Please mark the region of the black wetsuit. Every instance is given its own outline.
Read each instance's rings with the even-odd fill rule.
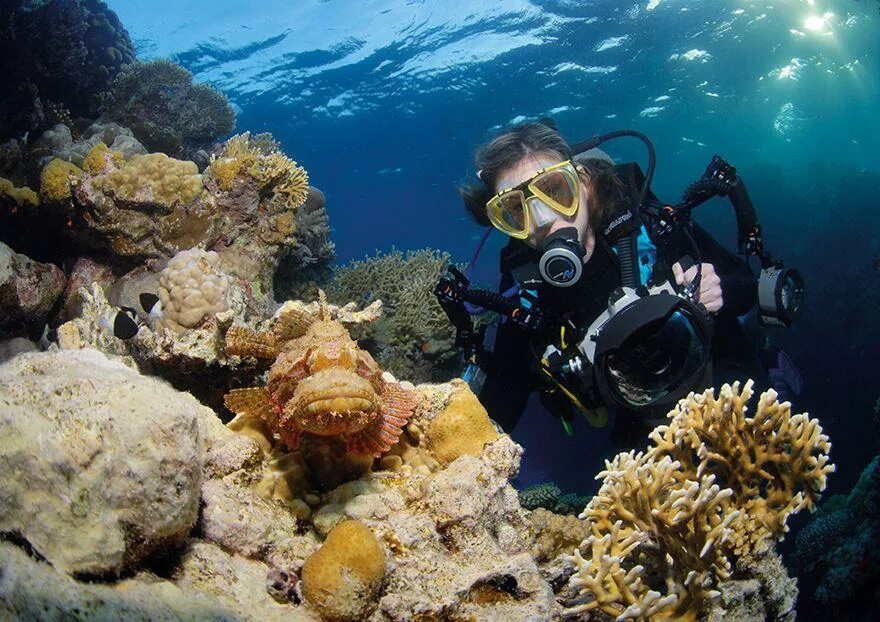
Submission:
[[[536,358],[558,333],[558,326],[539,334],[530,333],[508,321],[500,324],[497,328],[492,355],[486,368],[487,376],[479,395],[490,416],[508,432],[513,429],[523,412],[530,394],[541,389],[542,402],[553,414],[570,418],[574,406],[560,391],[546,390],[554,387],[539,368]],[[756,348],[751,345],[737,317],[750,311],[757,301],[756,279],[744,261],[723,247],[699,226],[693,225],[692,234],[700,253],[701,262],[712,264],[721,281],[723,307],[714,318],[714,332],[712,344],[713,382],[750,378],[760,373]],[[589,325],[606,307],[609,294],[620,285],[620,272],[617,258],[607,242],[600,237],[579,281],[574,287],[562,289],[545,284],[538,293],[540,304],[569,319],[576,325]],[[640,443],[646,431],[658,422],[656,416],[647,417],[616,411],[612,439],[619,446],[634,446]],[[502,252],[502,266],[518,265],[533,266],[539,254],[520,242],[512,240]],[[641,171],[631,165],[619,165],[616,170],[633,197],[637,195]],[[522,279],[504,268],[501,287],[503,291]]]

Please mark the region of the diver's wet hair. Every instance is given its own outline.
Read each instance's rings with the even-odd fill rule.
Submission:
[[[543,119],[539,122],[528,122],[510,128],[477,150],[475,159],[479,180],[475,183],[458,185],[458,189],[467,210],[478,224],[485,226],[491,225],[486,212],[486,204],[496,192],[496,184],[500,175],[529,155],[538,154],[553,156],[561,162],[572,158],[572,149],[558,132],[551,119]],[[586,158],[577,160],[590,180],[595,199],[588,207],[591,223],[603,223],[610,215],[619,212],[623,186],[616,174],[612,162],[599,158]]]
[[[458,189],[468,211],[480,225],[487,226],[491,224],[486,213],[486,203],[495,193],[496,182],[502,172],[514,166],[529,154],[546,154],[558,157],[561,162],[571,158],[571,149],[549,121],[543,119],[542,122],[530,122],[514,126],[496,137],[490,142],[476,150],[475,162],[479,179],[477,183],[460,185]]]

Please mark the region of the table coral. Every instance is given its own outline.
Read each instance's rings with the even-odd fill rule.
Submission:
[[[582,601],[570,609],[571,613],[599,609],[621,620],[695,620],[718,595],[717,584],[731,575],[731,560],[763,554],[785,531],[789,514],[813,506],[834,467],[829,462],[830,443],[816,420],[804,415],[791,415],[788,402],[780,404],[774,391],[763,393],[754,417],[746,417],[746,404],[753,393],[751,380],[740,390],[740,384],[724,385],[716,398],[712,390],[683,399],[669,415],[670,423],[655,429],[650,436],[656,445],[641,453],[622,453],[605,465],[603,486],[581,515],[591,523],[592,534],[571,557],[578,569],[570,584],[579,591]]]

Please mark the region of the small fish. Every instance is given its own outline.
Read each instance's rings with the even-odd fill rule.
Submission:
[[[873,269],[876,270],[880,270],[880,255],[876,255],[873,260]]]
[[[127,340],[133,338],[138,332],[139,326],[136,320],[137,316],[137,312],[129,307],[123,306],[111,316],[102,321],[102,326],[109,331],[116,337],[123,340]]]
[[[161,318],[162,314],[162,305],[160,299],[155,294],[144,292],[139,295],[139,300],[144,312],[148,314],[151,319],[155,320]]]

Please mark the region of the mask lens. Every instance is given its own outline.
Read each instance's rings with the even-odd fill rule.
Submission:
[[[530,185],[531,190],[555,210],[567,216],[573,214],[577,207],[577,187],[575,178],[567,171],[560,169],[545,173],[534,180]]]
[[[496,197],[489,203],[489,216],[495,226],[505,233],[526,233],[525,212],[522,192],[514,191]]]
[[[625,402],[635,407],[645,407],[681,389],[683,384],[705,365],[708,354],[688,317],[680,311],[675,311],[669,317],[659,319],[646,325],[635,332],[618,348],[607,355],[607,369],[609,383]]]

